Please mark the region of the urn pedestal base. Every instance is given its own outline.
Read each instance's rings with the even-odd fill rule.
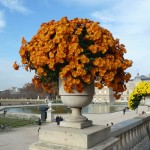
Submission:
[[[83,122],[72,122],[62,121],[60,122],[60,126],[64,127],[77,128],[81,129],[92,126],[92,121],[91,120],[87,120]]]
[[[145,112],[148,114],[150,114],[150,96],[145,96],[145,104],[148,108],[149,109]]]
[[[111,128],[109,127],[104,126],[100,125],[94,125],[90,127],[82,129],[79,129],[63,127],[57,126],[52,124],[52,125],[49,126],[45,128],[44,127],[40,130],[39,135],[39,142],[33,143],[34,144],[30,145],[29,150],[54,150],[58,149],[63,150],[97,150],[112,149],[114,145],[118,142],[118,138],[111,137]]]

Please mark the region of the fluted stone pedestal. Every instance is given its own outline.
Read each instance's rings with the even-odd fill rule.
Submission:
[[[41,129],[39,135],[39,142],[31,144],[28,150],[53,150],[57,149],[62,150],[89,150],[87,149],[94,150],[100,150],[108,148],[112,148],[116,143],[119,140],[116,138],[110,137],[110,127],[94,125],[93,126],[82,129],[72,128],[62,127],[54,125],[51,124],[47,129]]]

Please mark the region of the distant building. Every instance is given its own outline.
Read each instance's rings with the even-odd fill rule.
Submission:
[[[111,103],[116,101],[117,102],[127,102],[129,98],[129,94],[132,92],[135,87],[139,82],[144,81],[150,82],[150,75],[148,76],[142,75],[140,76],[138,72],[137,75],[134,79],[132,79],[126,84],[127,90],[123,92],[119,100],[115,99],[113,95],[115,93],[112,91],[113,90],[107,87],[104,87],[104,88],[100,90],[97,88],[95,88],[95,94],[93,98],[93,102],[96,103]]]
[[[12,87],[10,90],[10,93],[13,94],[19,94],[20,93],[20,89],[16,87]]]
[[[104,88],[100,90],[97,88],[95,88],[95,94],[93,98],[93,102],[96,103],[108,103],[116,101],[115,100],[114,96],[113,95],[114,93],[111,88],[109,88],[105,86]]]

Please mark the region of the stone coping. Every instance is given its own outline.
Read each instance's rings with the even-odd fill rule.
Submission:
[[[132,119],[131,119],[118,123],[111,127],[111,130],[112,136],[116,136],[115,137],[125,132],[126,132],[131,129],[145,122],[150,120],[150,115],[145,115],[147,114],[136,117]]]

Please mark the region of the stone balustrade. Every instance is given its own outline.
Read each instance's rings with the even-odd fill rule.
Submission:
[[[116,124],[112,126],[111,131],[112,138],[113,137],[119,138],[119,140],[115,146],[114,145],[113,150],[149,150],[150,148],[150,141],[149,137],[148,132],[150,133],[150,115],[145,115],[147,114],[143,115],[142,115],[129,120],[124,121]]]
[[[88,144],[84,144],[87,145],[93,143],[93,139],[100,139],[102,137],[101,136],[106,138],[98,143],[96,141],[95,145],[87,147],[82,147],[84,142],[81,139],[79,143],[80,143],[76,148],[76,144],[72,147],[70,147],[70,149],[79,150],[149,150],[150,148],[150,115],[146,114],[144,114],[137,117],[115,124],[112,126],[107,127],[103,126],[98,126],[101,129],[97,131],[102,133],[98,134],[96,131],[96,134],[93,134],[93,130],[98,127],[94,126],[89,128],[85,128],[84,130],[67,128],[67,129],[54,126],[48,127],[48,129],[41,131],[40,134],[39,142],[35,143],[32,144],[29,149],[32,150],[40,150],[44,147],[45,149],[46,150],[51,149],[51,147],[57,147],[56,150],[59,146],[60,149],[59,140],[58,136],[55,141],[53,141],[55,136],[56,137],[55,132],[57,132],[57,135],[62,135],[60,136],[61,142],[64,138],[65,141],[63,143],[67,145],[63,145],[63,147],[61,147],[62,150],[66,150],[66,147],[70,146],[65,143],[67,141],[67,137],[69,141],[69,145],[71,142],[71,145],[76,141],[69,139],[72,138],[74,139],[74,136],[77,136],[77,132],[79,132],[80,133],[76,139],[79,139],[81,133],[83,139],[83,135],[86,130],[90,130],[90,134],[87,140],[92,134],[92,140],[88,140]],[[110,132],[106,133],[105,129],[110,129]],[[53,134],[52,138],[51,139],[52,132]],[[66,130],[67,131],[62,131],[62,130]],[[57,141],[59,143],[55,143]]]

